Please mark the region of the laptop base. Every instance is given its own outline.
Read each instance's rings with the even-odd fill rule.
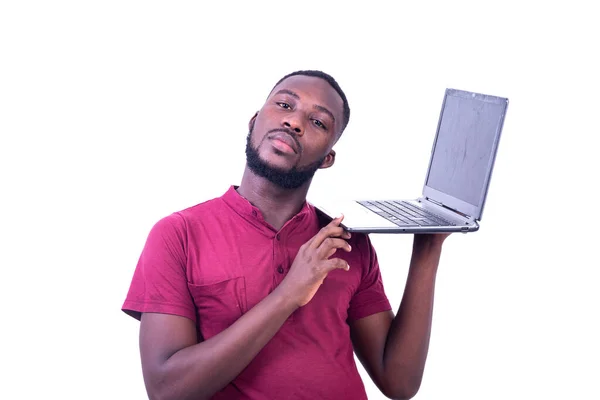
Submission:
[[[475,220],[452,213],[435,204],[424,199],[415,199],[413,200],[387,200],[337,201],[329,203],[319,202],[316,209],[330,220],[343,214],[344,218],[341,225],[345,229],[350,232],[368,233],[407,234],[446,233],[458,232],[467,233],[479,230],[479,224]],[[429,222],[425,223],[424,219],[417,219],[418,213],[413,212],[413,219],[401,218],[399,214],[394,215],[393,210],[384,206],[388,203],[410,204],[424,212],[429,212],[439,217],[438,219],[449,223],[433,225]],[[368,205],[373,205],[370,209]]]

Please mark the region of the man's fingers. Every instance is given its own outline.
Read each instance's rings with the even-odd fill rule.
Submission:
[[[321,246],[324,240],[330,237],[340,237],[344,236],[344,229],[338,225],[343,221],[343,215],[332,220],[328,225],[324,227],[311,239],[309,247],[315,249]],[[349,232],[347,236],[349,237]]]
[[[325,259],[330,258],[338,249],[342,249],[347,252],[351,252],[351,247],[345,239],[329,237],[324,240],[321,245],[317,250],[319,256]]]
[[[327,274],[335,269],[342,269],[348,271],[350,267],[349,268],[349,264],[346,261],[339,258],[335,258],[325,261],[325,269]]]

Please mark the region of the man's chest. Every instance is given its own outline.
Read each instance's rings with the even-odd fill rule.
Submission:
[[[243,237],[233,234],[220,235],[219,240],[203,240],[199,243],[188,243],[186,272],[189,288],[195,303],[200,329],[205,339],[223,330],[266,297],[285,279],[293,265],[300,246],[312,237],[312,232],[306,232],[302,235],[266,237],[262,235]],[[325,318],[329,322],[344,323],[347,318],[347,312],[351,298],[359,286],[362,274],[360,254],[338,252],[333,257],[341,256],[353,267],[349,271],[335,270],[329,274],[311,301],[292,315],[287,323],[314,322]],[[293,268],[302,268],[301,264]]]

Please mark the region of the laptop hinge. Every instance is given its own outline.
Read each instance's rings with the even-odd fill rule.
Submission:
[[[469,219],[471,218],[470,216],[461,212],[457,210],[447,206],[440,202],[432,199],[433,198],[426,197],[425,199],[430,202],[434,204],[449,210],[462,216]]]

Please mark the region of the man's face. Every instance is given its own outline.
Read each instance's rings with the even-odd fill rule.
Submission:
[[[251,121],[246,151],[248,166],[252,171],[278,185],[285,188],[297,188],[313,177],[317,169],[330,167],[334,163],[335,153],[331,149],[339,135],[343,121],[343,101],[337,93],[326,81],[320,78],[298,75],[287,78],[274,88],[263,107]]]

